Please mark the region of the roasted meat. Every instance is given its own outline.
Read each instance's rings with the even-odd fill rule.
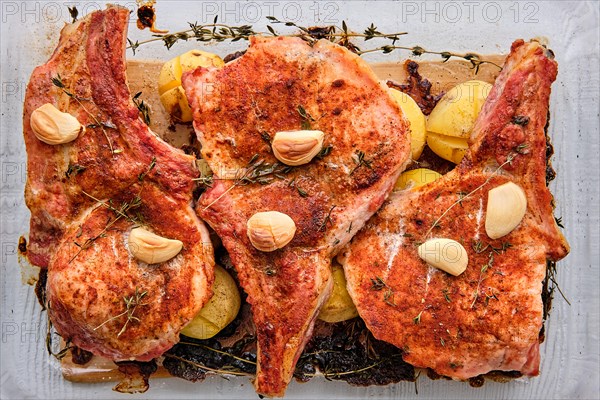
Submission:
[[[28,175],[25,196],[31,215],[28,255],[32,263],[48,270],[47,285],[47,304],[51,321],[62,336],[81,348],[114,360],[149,360],[158,356],[178,341],[178,333],[210,297],[213,277],[213,254],[207,230],[192,208],[193,179],[197,176],[193,158],[169,146],[153,134],[140,118],[139,111],[132,102],[126,81],[124,51],[129,10],[110,5],[105,11],[94,12],[78,22],[63,28],[58,47],[48,62],[34,70],[27,91],[24,109],[24,134],[28,157]],[[87,129],[74,142],[50,146],[36,138],[30,124],[31,113],[46,102],[76,117]],[[165,263],[148,265],[133,258],[127,242],[131,229],[140,225],[162,237],[183,241],[183,251]]]
[[[247,53],[220,69],[199,69],[183,76],[183,83],[194,112],[194,125],[202,147],[202,154],[214,172],[212,185],[201,197],[196,211],[216,231],[230,255],[241,283],[248,296],[257,330],[258,350],[258,369],[255,384],[258,393],[271,396],[283,395],[322,303],[326,300],[331,288],[330,260],[382,204],[409,158],[407,123],[385,87],[361,58],[323,39],[311,45],[297,38],[270,38],[252,37]],[[324,131],[324,151],[309,164],[293,167],[279,164],[271,151],[270,142],[277,131],[298,131],[303,128]],[[254,248],[247,237],[246,223],[253,214],[262,211],[278,211],[291,216],[297,228],[294,238],[286,247],[272,252],[262,252]]]
[[[536,42],[527,43],[520,40],[513,43],[510,54],[479,116],[472,134],[470,151],[455,169],[438,180],[423,187],[393,193],[381,209],[356,236],[340,256],[348,282],[348,288],[361,316],[375,337],[393,344],[404,351],[404,360],[418,367],[427,367],[442,375],[463,380],[493,371],[517,371],[530,377],[539,373],[539,348],[543,311],[541,295],[547,260],[557,261],[567,255],[569,248],[553,217],[552,197],[546,184],[546,139],[544,129],[547,122],[550,87],[557,75],[557,65],[550,52]],[[494,240],[488,237],[484,226],[489,190],[511,181],[524,189],[527,200],[526,215],[517,228],[505,236]],[[428,265],[417,255],[417,246],[432,238],[450,238],[462,244],[468,253],[468,265],[465,272],[456,277]]]

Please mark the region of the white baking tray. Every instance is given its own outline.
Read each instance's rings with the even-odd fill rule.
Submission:
[[[263,29],[268,15],[306,25],[341,24],[343,19],[353,30],[363,30],[373,21],[382,32],[409,31],[400,43],[434,50],[473,51],[481,53],[506,53],[515,38],[546,37],[559,62],[559,76],[552,89],[550,132],[556,152],[552,161],[559,177],[550,185],[557,202],[556,215],[561,217],[572,249],[570,255],[558,264],[558,283],[571,305],[557,294],[546,330],[546,341],[541,347],[541,375],[533,379],[521,379],[504,384],[488,382],[481,388],[472,388],[468,384],[443,380],[434,381],[422,376],[416,383],[406,382],[384,387],[355,388],[344,383],[314,379],[305,384],[291,383],[287,393],[288,398],[506,399],[599,399],[599,286],[599,137],[599,2],[483,1],[409,1],[287,2],[207,1],[203,2],[158,0],[158,27],[174,31],[187,28],[186,22],[208,23],[218,14],[220,21],[232,25],[251,24]],[[111,391],[113,384],[73,384],[63,379],[57,362],[47,355],[45,348],[45,320],[31,288],[22,285],[16,251],[19,236],[28,230],[30,216],[22,200],[26,175],[26,158],[22,134],[22,104],[26,85],[33,68],[45,62],[56,45],[60,28],[70,19],[66,5],[77,5],[82,14],[101,8],[103,2],[1,1],[1,210],[1,397],[17,399],[154,398],[158,399],[193,398],[257,398],[247,378],[210,377],[203,383],[192,384],[176,378],[151,380],[151,389],[143,395],[124,395]],[[140,48],[135,58],[165,58],[197,46],[194,41],[177,45],[169,52],[159,44]],[[403,61],[408,55],[405,51],[386,55],[368,55],[368,61]],[[222,55],[245,48],[246,43],[211,45],[211,50]],[[149,31],[139,32],[132,21],[129,36],[134,40],[149,38]],[[119,2],[135,10],[135,1]]]

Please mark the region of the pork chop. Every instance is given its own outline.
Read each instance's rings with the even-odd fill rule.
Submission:
[[[127,87],[124,54],[129,10],[110,5],[105,11],[94,12],[75,24],[64,26],[57,48],[49,61],[34,70],[27,91],[24,108],[24,134],[28,157],[28,174],[25,196],[31,215],[28,255],[32,263],[48,270],[47,288],[49,316],[61,336],[82,348],[114,360],[149,360],[158,356],[178,341],[178,332],[198,311],[211,295],[213,256],[207,229],[197,217],[192,206],[193,179],[197,176],[193,158],[171,147],[153,134],[141,119]],[[31,113],[46,102],[76,117],[87,129],[74,142],[51,146],[38,140],[30,125]],[[150,265],[138,261],[130,255],[127,245],[131,229],[140,225],[161,236],[182,241],[185,247],[176,257],[166,263]]]
[[[551,83],[556,79],[557,65],[550,52],[538,43],[519,40],[513,43],[510,54],[478,118],[471,137],[471,146],[464,159],[455,169],[438,180],[423,187],[393,193],[378,213],[352,241],[339,258],[344,267],[350,294],[360,314],[375,337],[403,349],[405,361],[418,367],[427,367],[442,375],[463,380],[495,370],[514,371],[530,376],[539,374],[539,348],[543,311],[541,295],[547,260],[557,261],[567,255],[569,248],[553,217],[552,197],[546,184],[546,139],[545,134]],[[507,182],[513,182],[524,190],[528,203],[525,217],[513,232],[495,240],[488,237],[484,225],[489,190]],[[460,242],[467,250],[468,264],[466,271],[457,277],[427,265],[417,254],[417,247],[430,238],[448,238]]]
[[[332,283],[330,268],[331,259],[382,204],[409,158],[409,143],[407,123],[388,91],[362,59],[343,48],[324,40],[310,44],[298,38],[274,38],[252,37],[247,53],[220,69],[200,69],[184,75],[182,82],[194,113],[194,126],[202,146],[202,154],[214,173],[212,186],[201,196],[196,211],[218,234],[229,253],[252,308],[258,343],[258,366],[255,384],[258,393],[270,396],[282,396],[292,376],[296,362],[309,336],[320,307],[329,295]],[[277,131],[295,131],[307,126],[324,132],[324,151],[309,164],[293,168],[277,163],[269,143]],[[277,211],[290,215],[297,228],[294,239],[284,248],[268,253],[254,249],[246,234],[246,222],[255,212]]]

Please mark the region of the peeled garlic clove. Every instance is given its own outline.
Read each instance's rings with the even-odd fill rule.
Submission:
[[[183,244],[180,240],[169,239],[159,236],[143,228],[135,228],[131,230],[128,241],[129,249],[130,253],[137,259],[149,264],[158,264],[169,260],[178,254],[182,250]]]
[[[247,222],[247,234],[250,241],[255,248],[261,251],[270,252],[281,248],[288,244],[293,239],[296,230],[296,226],[293,220],[286,214],[274,211],[260,212],[253,215]]]
[[[62,112],[50,103],[46,103],[32,112],[30,119],[30,125],[34,133],[39,140],[45,143],[52,145],[62,144],[70,142],[76,139],[80,133],[86,131],[84,127],[75,117],[70,114]]]
[[[497,239],[506,235],[516,228],[520,223],[526,213],[527,205],[526,195],[521,187],[512,182],[509,182],[491,189],[488,193],[485,227],[487,235],[492,239]]]
[[[464,247],[458,242],[452,239],[440,238],[435,238],[427,241],[418,247],[418,253],[419,257],[432,266],[442,270],[454,276],[458,276],[464,272],[468,264],[468,256]]]
[[[298,131],[285,131],[277,132],[274,137],[271,144],[274,155],[278,160],[287,165],[294,166],[302,165],[311,161],[322,149],[324,137],[324,132],[317,130],[300,130]]]

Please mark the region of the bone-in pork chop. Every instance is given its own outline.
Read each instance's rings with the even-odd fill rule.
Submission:
[[[197,207],[198,214],[215,229],[229,253],[252,308],[258,343],[258,369],[255,385],[258,393],[273,396],[283,395],[322,303],[328,298],[331,286],[330,260],[382,204],[409,157],[407,124],[394,101],[365,62],[345,49],[326,41],[319,41],[311,45],[297,38],[269,38],[253,37],[245,55],[220,69],[199,69],[184,76],[183,83],[194,112],[194,125],[202,147],[202,154],[215,174],[213,184],[202,196]],[[324,152],[309,164],[291,168],[277,163],[269,143],[277,131],[297,131],[303,127],[324,131]],[[246,223],[253,214],[262,211],[279,211],[290,216],[298,228],[293,239],[285,248],[268,253],[254,249],[247,236]]]
[[[25,196],[31,215],[28,255],[32,263],[48,269],[47,290],[49,315],[58,332],[67,340],[82,348],[115,360],[149,360],[158,356],[178,341],[178,333],[208,299],[213,278],[213,255],[207,230],[192,208],[193,179],[197,176],[193,158],[171,147],[155,136],[139,117],[139,111],[132,101],[126,82],[124,52],[129,10],[111,5],[105,11],[92,13],[84,19],[63,29],[58,47],[48,62],[34,70],[28,87],[24,109],[24,133],[28,156],[28,177]],[[76,117],[86,129],[74,142],[51,146],[37,139],[30,125],[31,113],[47,102]],[[135,259],[128,248],[130,229],[141,226],[163,237],[183,241],[183,250],[170,261],[149,265]]]
[[[559,260],[568,254],[568,246],[553,217],[552,197],[546,184],[546,140],[544,130],[547,120],[550,87],[556,76],[557,65],[545,48],[536,42],[526,43],[519,39],[512,46],[511,52],[479,116],[471,138],[471,148],[460,165],[437,181],[419,188],[393,193],[378,213],[353,240],[339,257],[345,269],[350,294],[360,314],[375,337],[393,344],[404,350],[404,360],[418,367],[427,367],[442,375],[458,379],[468,379],[494,370],[517,371],[530,377],[539,373],[539,336],[542,325],[543,307],[541,295],[547,260]],[[528,202],[525,217],[513,232],[494,240],[487,236],[484,226],[489,190],[511,181],[524,190]],[[464,273],[456,277],[428,265],[418,256],[417,247],[430,238],[447,238],[460,242],[468,253],[468,265]]]

